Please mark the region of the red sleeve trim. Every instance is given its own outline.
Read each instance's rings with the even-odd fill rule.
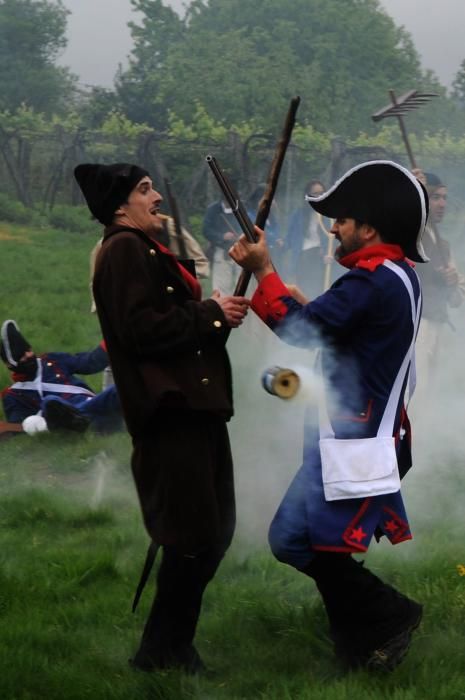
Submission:
[[[255,313],[265,322],[272,320],[279,322],[288,313],[288,308],[281,298],[290,296],[288,290],[277,273],[273,272],[262,279],[255,292],[252,298],[251,306]]]
[[[102,339],[99,345],[105,352],[107,352],[107,348],[106,343],[104,339]]]

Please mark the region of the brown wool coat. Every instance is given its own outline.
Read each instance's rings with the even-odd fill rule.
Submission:
[[[97,258],[93,286],[97,310],[129,431],[133,437],[150,431],[153,426],[154,414],[165,407],[181,407],[198,411],[208,411],[222,416],[227,420],[232,416],[232,390],[230,366],[225,346],[229,331],[221,307],[213,300],[195,301],[172,256],[162,252],[157,244],[133,229],[114,233],[115,228],[108,228],[105,233],[102,249]]]
[[[136,445],[149,441],[157,434],[157,427],[163,423],[161,416],[181,414],[183,421],[192,412],[194,417],[208,414],[227,421],[233,413],[231,371],[225,345],[229,330],[220,306],[213,300],[196,301],[189,286],[180,273],[176,260],[140,231],[110,227],[105,232],[102,248],[97,258],[93,286],[95,302],[128,429]],[[153,464],[145,464],[134,473],[139,494],[149,489],[149,471],[155,468]],[[212,486],[199,478],[198,493],[193,492],[191,483],[189,494],[179,494],[180,500],[173,508],[202,498],[205,490]],[[169,466],[161,469],[162,473],[157,475],[157,492],[162,493],[172,487]],[[141,501],[146,522],[153,517]],[[186,444],[186,461],[196,458]],[[157,524],[150,534],[160,530]],[[183,489],[182,479],[178,488]],[[169,454],[169,445],[164,452]]]

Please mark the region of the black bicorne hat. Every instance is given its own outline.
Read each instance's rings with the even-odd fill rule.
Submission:
[[[104,225],[107,226],[111,224],[115,213],[121,204],[125,203],[130,193],[141,179],[149,174],[146,170],[136,165],[125,163],[119,163],[108,165],[86,163],[79,165],[74,169],[74,174],[88,206],[93,216]]]
[[[306,199],[317,212],[331,218],[352,218],[372,226],[378,231],[386,242],[398,244],[403,250],[406,256],[416,262],[428,262],[421,241],[428,213],[428,195],[423,185],[404,167],[394,162],[378,160],[366,162],[355,166],[342,176],[330,189],[318,197],[306,196]]]
[[[14,320],[6,320],[2,325],[0,333],[1,334],[0,355],[3,361],[9,366],[16,367],[23,356],[27,351],[31,350],[31,346],[23,336],[21,333],[17,324]]]

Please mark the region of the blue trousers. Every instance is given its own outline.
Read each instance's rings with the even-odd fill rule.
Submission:
[[[70,405],[81,412],[90,422],[92,428],[99,432],[107,432],[122,428],[122,416],[120,402],[115,385],[113,385],[92,397],[81,394],[73,395],[65,400],[59,394],[45,396],[42,402],[42,410],[46,415],[46,409],[47,403],[51,400],[60,402],[65,405]]]
[[[356,498],[329,502],[325,500],[321,472],[321,462],[318,444],[307,446],[304,452],[304,462],[291,483],[272,521],[269,531],[269,544],[276,558],[300,570],[305,569],[313,559],[316,552],[321,551],[346,554],[366,552],[374,534],[384,534],[393,545],[412,538],[401,494],[400,492],[366,498]]]

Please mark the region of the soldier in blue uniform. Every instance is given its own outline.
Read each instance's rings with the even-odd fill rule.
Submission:
[[[269,540],[274,556],[314,579],[324,601],[337,653],[351,665],[392,671],[407,653],[413,631],[421,620],[422,606],[380,580],[351,555],[366,552],[372,537],[386,536],[394,545],[412,538],[400,490],[400,479],[411,465],[410,428],[404,400],[407,384],[413,393],[415,371],[410,372],[421,307],[421,289],[412,261],[426,262],[420,240],[427,218],[428,198],[423,186],[405,168],[388,161],[373,161],[354,167],[324,194],[307,198],[314,210],[335,220],[332,231],[339,243],[334,256],[348,271],[326,292],[309,303],[297,287],[286,286],[272,267],[264,233],[257,229],[260,241],[251,245],[242,237],[230,250],[231,258],[256,275],[258,284],[251,307],[274,332],[287,343],[309,348],[320,347],[319,358],[324,389],[316,417],[307,411],[303,461],[270,526]]]
[[[14,320],[7,320],[2,324],[1,335],[0,355],[12,374],[13,383],[2,392],[3,406],[7,421],[11,423],[22,423],[25,432],[31,434],[45,430],[66,429],[82,432],[90,426],[100,432],[107,432],[122,427],[122,417],[118,395],[114,385],[99,393],[93,392],[87,384],[75,375],[79,374],[90,375],[102,371],[108,364],[108,356],[103,342],[92,351],[73,354],[58,352],[49,353],[38,356],[35,354]]]

